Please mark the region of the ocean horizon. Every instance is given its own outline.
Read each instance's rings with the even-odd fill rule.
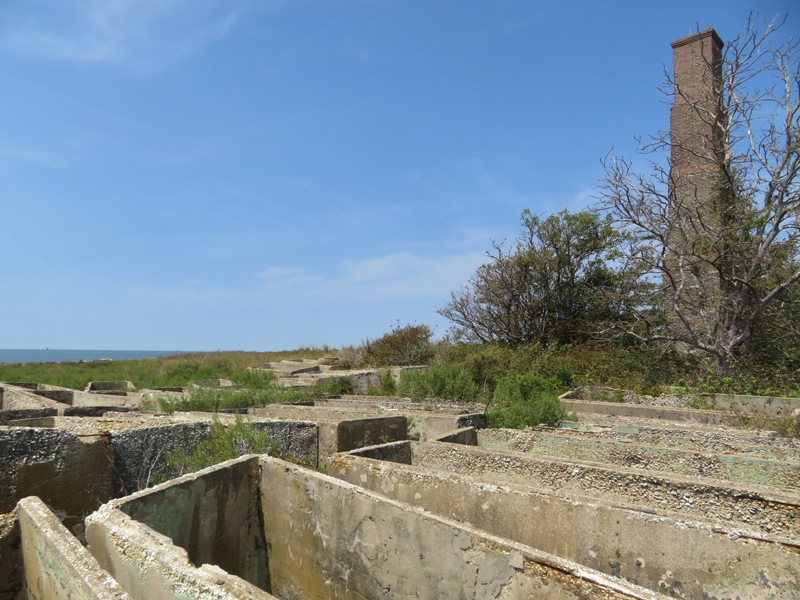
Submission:
[[[0,349],[0,364],[49,363],[112,360],[123,360],[160,357],[188,353],[188,351],[178,351],[118,350],[85,350],[47,349]]]

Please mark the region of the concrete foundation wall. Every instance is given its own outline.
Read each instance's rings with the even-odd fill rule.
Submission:
[[[342,398],[321,400],[314,403],[314,411],[326,410],[338,412],[343,411],[355,416],[377,415],[390,416],[394,413],[400,413],[408,417],[408,434],[413,440],[430,441],[455,430],[467,427],[485,428],[484,406],[478,403],[450,404],[437,403],[432,401],[415,401],[391,398],[359,397],[350,396]]]
[[[24,583],[24,573],[18,513],[18,509],[14,508],[10,513],[0,513],[0,600],[16,600],[22,598]]]
[[[115,431],[110,432],[110,440],[113,447],[114,475],[113,473],[114,497],[118,497],[133,493],[151,485],[153,476],[159,473],[174,476],[167,461],[167,454],[178,449],[191,453],[202,440],[207,439],[209,434],[208,422],[198,422],[196,423],[184,423],[144,428]]]
[[[10,511],[21,497],[36,495],[64,518],[64,524],[77,535],[81,534],[83,518],[113,496],[112,484],[113,458],[111,448],[101,435],[79,437],[70,432],[56,429],[34,428],[0,427],[0,455],[2,462],[0,469],[0,511]]]
[[[15,421],[33,418],[38,418],[51,416],[55,416],[59,413],[57,409],[47,408],[41,409],[27,409],[5,410],[0,410],[0,424],[10,424]]]
[[[29,600],[66,600],[75,598],[90,599],[125,600],[129,597],[109,574],[103,570],[85,548],[68,531],[40,499],[33,496],[20,500],[18,505],[20,530],[26,587],[26,595]]]
[[[633,466],[694,477],[707,477],[747,484],[763,485],[800,491],[800,464],[743,455],[718,454],[663,447],[637,443],[596,439],[576,433],[565,431],[550,433],[540,430],[530,430],[506,436],[493,430],[482,430],[478,435],[479,445],[487,448],[599,462],[622,466]]]
[[[102,568],[109,572],[127,593],[136,600],[188,599],[221,600],[247,599],[252,600],[276,600],[273,596],[264,591],[216,566],[205,564],[197,567],[191,563],[185,550],[148,527],[138,523],[110,504],[102,508],[87,519],[87,536],[90,551]]]
[[[115,498],[143,489],[153,483],[152,476],[158,472],[172,478],[177,474],[169,468],[166,455],[178,449],[191,453],[200,442],[209,437],[209,422],[201,421],[115,431],[111,431],[110,438],[114,453],[114,486]],[[269,435],[277,441],[281,451],[301,461],[316,465],[318,453],[317,426],[311,422],[252,420],[254,428],[268,431]]]
[[[790,414],[793,410],[800,409],[800,398],[723,394],[703,394],[699,397],[708,404],[710,408],[714,410],[731,411],[749,414],[772,415]]]
[[[719,428],[685,424],[677,425],[642,424],[638,418],[635,423],[614,419],[610,425],[601,427],[587,426],[582,423],[566,423],[559,429],[538,426],[535,431],[555,431],[562,435],[574,430],[584,437],[648,444],[691,451],[756,456],[800,464],[800,442],[775,435],[775,432],[734,429],[719,430]],[[525,440],[525,432],[506,429],[494,429],[481,432],[484,438],[515,443],[514,438]]]
[[[697,423],[713,425],[734,424],[736,419],[734,415],[724,413],[720,411],[688,409],[668,407],[640,405],[610,402],[572,400],[566,395],[562,396],[569,409],[578,413],[611,415],[636,417],[679,422]]]
[[[312,421],[317,424],[319,431],[318,456],[327,457],[336,453],[384,442],[407,439],[408,424],[405,416],[381,416],[370,410],[361,411],[331,408],[320,408],[312,406],[284,405],[272,405],[263,408],[249,409],[247,413],[251,416]]]
[[[551,598],[635,598],[657,597],[652,593],[528,547],[488,535],[466,526],[430,515],[408,506],[373,494],[357,487],[274,459],[262,457],[262,500],[273,594],[285,599],[326,598],[412,598],[429,599],[452,598],[492,599]]]
[[[343,454],[332,460],[329,469],[331,474],[344,480],[448,518],[458,519],[490,533],[522,543],[675,597],[702,598],[746,597],[751,598],[800,598],[800,564],[796,548],[735,536],[733,532],[703,524],[680,521],[607,502],[586,499],[563,493],[553,494],[520,486],[492,484],[484,479]]]
[[[666,515],[700,521],[717,520],[731,528],[742,529],[764,537],[800,544],[800,496],[755,486],[740,486],[712,480],[706,481],[630,468],[613,468],[595,463],[564,460],[450,444],[408,442],[409,449],[403,449],[401,444],[395,444],[384,450],[369,448],[353,453],[371,458],[381,451],[384,460],[393,460],[394,455],[404,463],[410,450],[412,465],[478,477],[497,483],[509,483],[538,488],[552,492],[573,494],[641,507],[646,510],[657,510]]]
[[[456,430],[438,438],[436,441],[472,446],[477,446],[479,441],[478,430],[472,427],[467,427],[465,428]]]
[[[136,521],[171,539],[173,543],[187,551],[189,559],[193,565],[213,564],[255,585],[263,590],[269,589],[266,546],[259,502],[259,466],[256,460],[230,461],[225,468],[211,470],[200,476],[185,478],[174,484],[162,487],[157,491],[135,495],[115,505],[123,512]]]

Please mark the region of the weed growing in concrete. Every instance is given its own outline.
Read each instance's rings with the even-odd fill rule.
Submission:
[[[248,454],[266,454],[301,464],[293,457],[283,452],[278,441],[270,436],[268,431],[258,428],[252,423],[246,421],[238,415],[231,425],[225,425],[216,418],[210,423],[209,438],[199,443],[193,453],[179,449],[166,454],[169,476],[160,473],[152,478],[156,481],[162,481],[172,477],[194,472],[213,465]]]

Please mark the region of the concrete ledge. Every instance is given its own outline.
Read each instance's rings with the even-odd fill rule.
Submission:
[[[583,498],[561,492],[557,494],[516,485],[491,483],[485,479],[402,464],[382,462],[350,454],[340,454],[330,463],[329,472],[341,479],[424,509],[440,516],[466,522],[490,533],[528,545],[660,592],[668,592],[680,597],[705,598],[737,596],[751,598],[790,598],[800,595],[800,564],[797,560],[797,548],[745,537],[739,532],[705,524],[683,521],[600,500]]]
[[[794,410],[800,409],[800,398],[727,394],[699,394],[701,400],[706,402],[712,410],[730,411],[745,414],[778,415],[790,413]]]
[[[54,600],[76,598],[126,600],[130,598],[109,574],[100,568],[97,562],[81,544],[67,530],[41,500],[35,497],[21,499],[18,505],[25,578],[28,598]]]
[[[587,437],[628,442],[651,444],[664,447],[721,454],[738,454],[765,458],[800,464],[800,442],[782,437],[770,431],[732,428],[723,428],[692,423],[654,422],[636,418],[622,417],[595,416],[588,422],[579,423],[565,422],[557,428],[538,426],[533,429],[543,431],[554,430],[560,433],[575,431]],[[522,433],[515,430],[493,430],[493,435]]]
[[[622,403],[574,400],[570,399],[565,395],[561,397],[571,410],[581,414],[597,414],[627,416],[660,420],[720,425],[733,422],[734,416],[721,411],[688,409],[656,406],[638,405]]]
[[[632,468],[613,467],[597,463],[537,456],[521,453],[497,451],[453,444],[407,442],[405,449],[402,443],[353,451],[354,455],[387,460],[405,463],[410,460],[412,465],[479,477],[488,481],[535,487],[555,493],[566,493],[639,507],[643,510],[653,510],[676,519],[688,519],[706,522],[718,521],[729,528],[754,532],[764,538],[800,545],[800,496],[759,486],[736,485],[714,480],[703,480]]]
[[[567,430],[533,428],[523,431],[515,431],[500,429],[485,429],[478,433],[478,445],[489,449],[508,450],[533,454],[599,462],[625,467],[632,466],[693,477],[712,478],[746,484],[762,485],[779,488],[800,491],[800,463],[771,460],[759,457],[731,454],[717,454],[713,452],[670,448],[636,442],[624,442],[594,438],[576,431]]]
[[[468,427],[453,431],[438,438],[434,441],[472,446],[479,446],[479,433],[474,427]]]

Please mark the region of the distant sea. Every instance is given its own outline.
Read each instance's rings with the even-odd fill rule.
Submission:
[[[48,349],[0,349],[0,364],[37,363],[62,362],[96,361],[106,359],[117,360],[149,358],[186,353],[182,351],[100,350],[70,350]]]

